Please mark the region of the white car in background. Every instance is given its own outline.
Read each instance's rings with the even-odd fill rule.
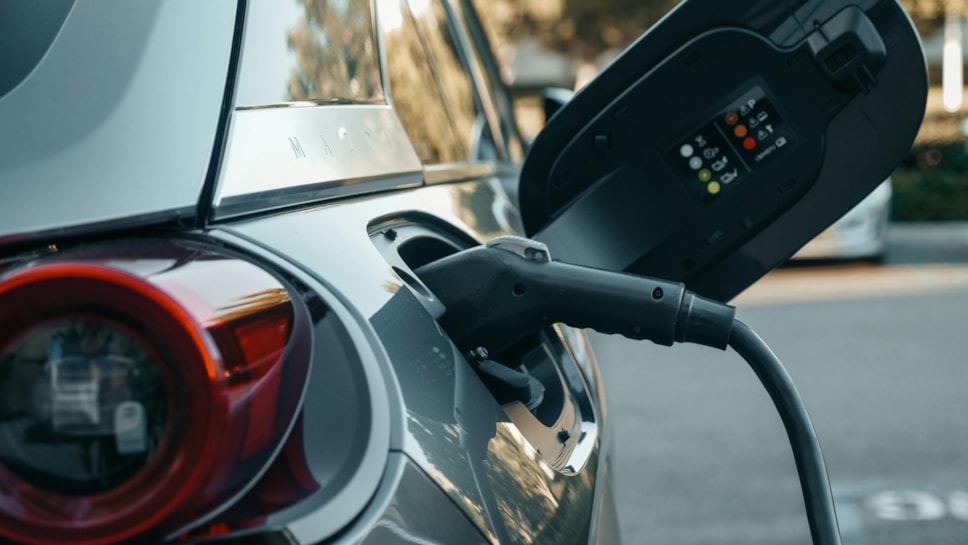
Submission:
[[[793,260],[861,259],[877,262],[882,261],[887,249],[887,227],[889,219],[892,188],[889,178],[879,185],[872,193],[828,228],[798,251],[794,256]]]

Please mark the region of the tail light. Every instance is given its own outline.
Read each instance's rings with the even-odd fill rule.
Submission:
[[[307,378],[310,346],[308,313],[284,282],[251,262],[193,245],[160,242],[124,245],[57,256],[0,276],[0,537],[31,545],[72,543],[98,545],[162,535],[182,529],[188,522],[201,522],[243,493],[266,468],[281,447],[295,419]]]

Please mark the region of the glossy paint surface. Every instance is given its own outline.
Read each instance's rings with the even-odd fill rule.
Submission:
[[[421,181],[421,165],[391,107],[378,105],[273,108],[236,111],[233,117],[222,173],[216,192],[213,214],[217,219],[310,201],[329,199],[350,193],[358,194],[418,185]]]
[[[236,0],[141,2],[121,0],[78,0],[45,57],[22,83],[0,100],[0,241],[35,237],[38,233],[108,222],[138,224],[149,214],[154,220],[194,214],[212,154],[229,63],[237,4]]]
[[[369,240],[368,225],[395,217],[422,218],[432,215],[466,236],[479,240],[516,232],[516,216],[496,182],[470,182],[429,187],[249,221],[220,228],[283,254],[320,278],[367,323],[385,350],[401,395],[404,428],[391,445],[391,450],[402,452],[434,482],[492,542],[521,543],[573,543],[575,536],[587,536],[598,524],[594,517],[597,474],[601,465],[601,429],[593,429],[581,462],[570,475],[555,469],[495,400],[424,306],[428,294],[401,279]],[[577,385],[585,384],[569,354],[562,365],[569,368]],[[587,405],[578,410],[593,413],[598,408]],[[313,234],[313,244],[305,244],[307,234]],[[351,253],[355,257],[348,261],[339,257]],[[599,403],[593,394],[590,403]]]

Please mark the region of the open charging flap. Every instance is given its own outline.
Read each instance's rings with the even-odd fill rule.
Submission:
[[[895,0],[749,0],[740,2],[686,0],[642,36],[554,116],[534,142],[520,174],[520,203],[528,235],[548,245],[555,260],[610,270],[625,271],[684,282],[690,289],[711,298],[727,301],[778,265],[871,192],[910,149],[923,118],[927,95],[927,74],[922,47],[910,19]]]

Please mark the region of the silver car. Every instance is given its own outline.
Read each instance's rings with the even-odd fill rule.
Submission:
[[[896,0],[754,0],[740,8],[718,0],[687,0],[575,97],[525,151],[508,97],[471,0],[9,0],[0,6],[0,128],[0,544],[24,545],[192,544],[261,545],[359,544],[607,545],[619,542],[612,489],[613,461],[602,380],[585,335],[559,321],[668,344],[688,341],[726,349],[734,322],[727,300],[764,274],[873,187],[915,136],[927,90],[911,73],[924,66],[919,41]],[[836,531],[829,500],[817,525],[827,536]]]
[[[237,0],[142,2],[80,0],[54,3],[15,2],[0,9],[3,18],[31,32],[1,36],[0,127],[0,541],[26,544],[83,543],[611,543],[616,542],[601,381],[582,333],[555,326],[489,358],[541,381],[542,399],[536,404],[494,393],[436,323],[443,307],[413,272],[427,262],[501,235],[520,233],[520,218],[502,186],[513,187],[523,152],[506,93],[477,18],[466,0],[395,1]]]

